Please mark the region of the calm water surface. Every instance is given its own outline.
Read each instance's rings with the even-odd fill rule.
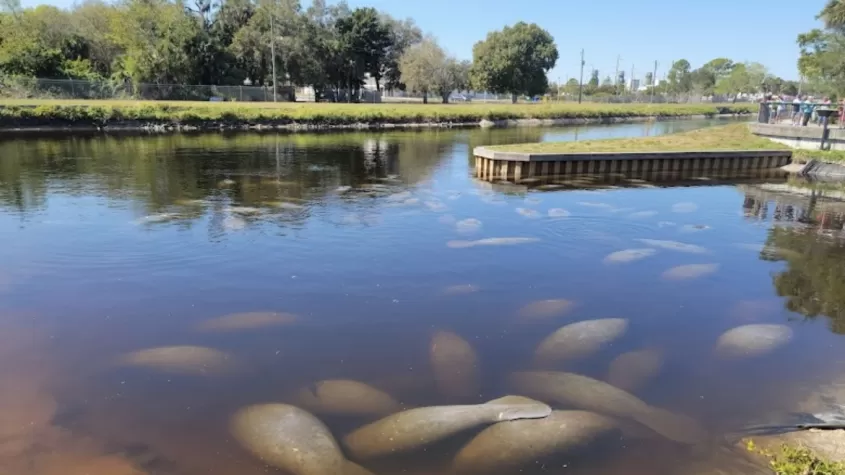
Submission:
[[[238,445],[228,430],[229,417],[240,407],[263,402],[296,402],[295,393],[325,379],[349,379],[372,384],[407,405],[479,403],[519,391],[506,383],[509,372],[534,368],[534,349],[548,335],[568,322],[611,317],[628,319],[628,332],[588,356],[552,366],[604,380],[611,360],[627,351],[651,349],[664,356],[661,371],[631,392],[650,404],[690,416],[712,435],[706,444],[691,448],[659,438],[623,441],[574,459],[538,461],[519,473],[677,474],[745,471],[725,434],[793,410],[796,401],[839,370],[845,321],[845,254],[841,239],[844,206],[819,194],[784,193],[785,178],[730,183],[700,180],[693,186],[634,182],[605,187],[591,178],[545,189],[484,184],[471,178],[470,151],[474,146],[528,141],[575,140],[659,134],[711,125],[705,120],[601,127],[296,135],[230,135],[25,138],[0,140],[0,429],[0,472],[19,475],[86,474],[218,475],[275,473]],[[477,355],[480,386],[470,400],[457,400],[438,391],[429,359],[432,334],[447,330],[465,339]],[[714,353],[717,338],[728,329],[751,323],[781,323],[794,331],[792,340],[762,357],[725,360]],[[198,345],[227,353],[227,364],[168,368],[131,365],[126,353],[173,345]],[[475,432],[406,456],[364,463],[376,473],[449,473],[449,459]],[[211,319],[240,312],[284,312],[297,316],[287,323],[249,328],[222,328]],[[374,418],[319,415],[338,438]],[[611,252],[645,248],[657,251],[630,263],[607,263]],[[571,300],[569,308],[539,316],[530,303],[550,299]],[[668,269],[706,263],[709,274],[677,280]],[[684,253],[639,240],[675,241],[704,248]],[[477,245],[487,238],[530,238],[513,245]]]

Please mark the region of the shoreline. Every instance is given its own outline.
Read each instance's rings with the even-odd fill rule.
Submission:
[[[615,116],[499,119],[495,120],[484,119],[469,121],[402,121],[330,123],[299,122],[288,120],[215,120],[192,120],[186,123],[175,120],[139,120],[107,119],[98,124],[91,120],[80,120],[74,121],[62,118],[11,119],[0,116],[0,136],[22,135],[35,133],[112,132],[143,132],[152,133],[262,131],[277,131],[295,133],[305,132],[383,130],[462,128],[495,128],[620,124],[656,121],[741,118],[750,115],[743,112],[719,113],[701,114]]]

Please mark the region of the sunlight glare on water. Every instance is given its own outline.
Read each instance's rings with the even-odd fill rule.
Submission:
[[[710,125],[708,120],[589,127],[284,135],[179,135],[4,138],[0,143],[0,467],[0,473],[19,475],[183,475],[372,473],[376,474],[505,473],[648,474],[761,473],[729,434],[760,421],[774,425],[819,385],[840,373],[845,282],[842,232],[845,204],[800,191],[807,185],[780,178],[662,182],[617,179],[611,187],[595,176],[531,184],[485,183],[472,178],[471,149],[480,145],[549,140],[578,140],[666,133]]]

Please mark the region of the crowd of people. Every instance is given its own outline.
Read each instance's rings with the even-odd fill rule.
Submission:
[[[820,102],[814,96],[806,95],[796,95],[791,100],[789,96],[768,95],[763,100],[769,106],[760,108],[760,121],[770,123],[782,123],[788,121],[794,126],[807,126],[811,123],[818,125],[826,125],[830,117],[818,114],[819,108],[828,109],[834,106],[829,97],[824,97]],[[838,111],[836,124],[841,128],[845,127],[845,98],[836,103]]]

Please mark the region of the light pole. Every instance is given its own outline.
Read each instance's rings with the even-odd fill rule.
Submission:
[[[277,102],[277,87],[276,66],[275,43],[275,12],[271,10],[271,47],[272,65],[273,87],[273,103]]]
[[[583,85],[583,74],[585,62],[584,59],[584,50],[582,47],[581,54],[580,74],[579,89],[578,102],[580,105],[582,101]]]

